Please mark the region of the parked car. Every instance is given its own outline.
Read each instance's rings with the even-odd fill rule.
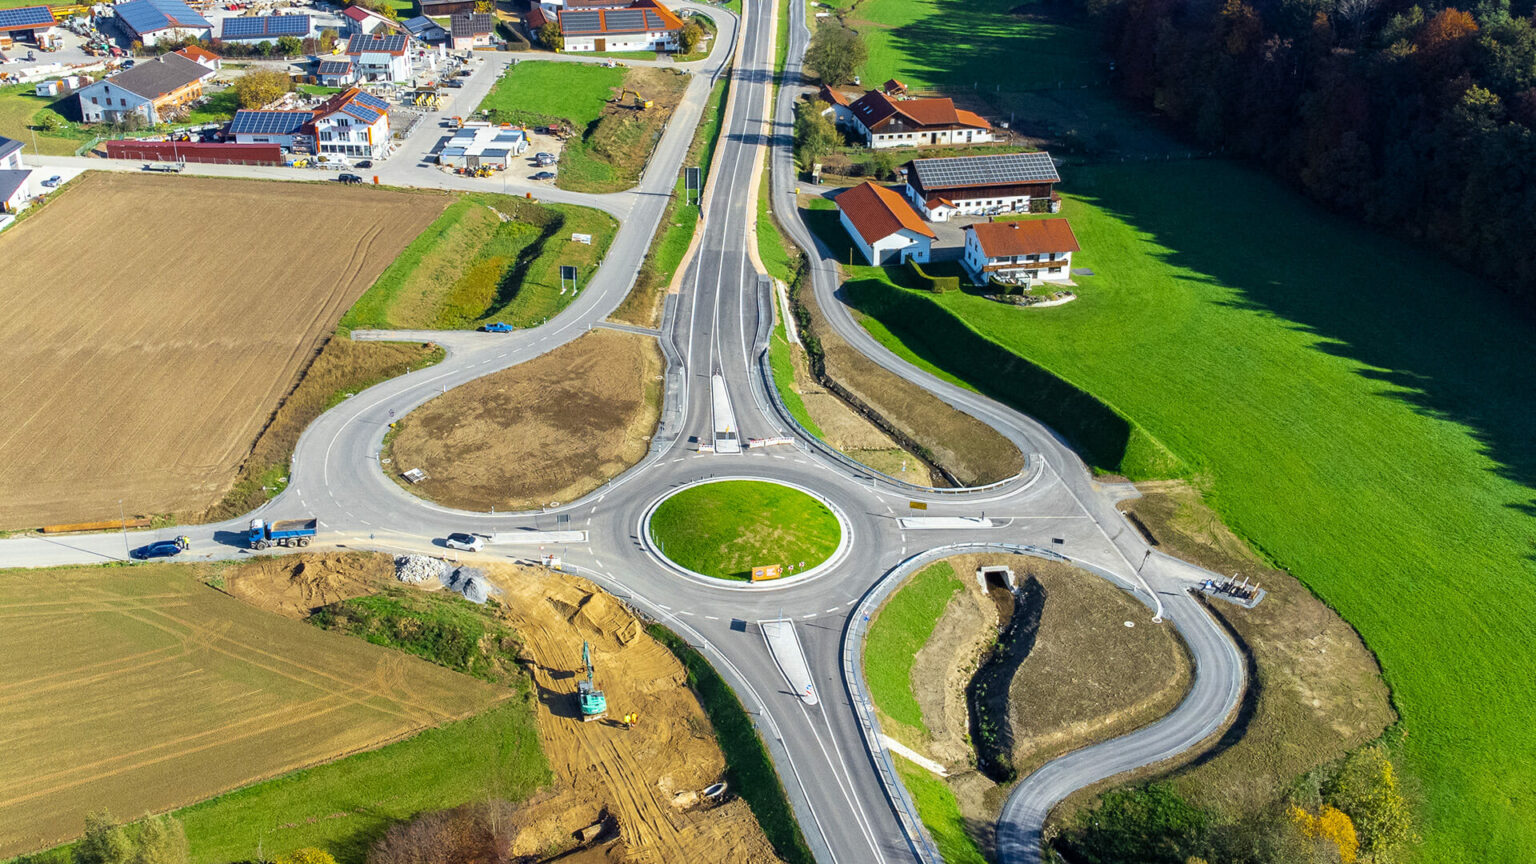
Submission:
[[[480,329],[484,332],[493,333],[508,333],[513,332],[515,328],[511,325],[503,322],[495,322],[483,325]]]
[[[547,166],[554,165],[557,161],[556,157],[552,154],[545,152],[540,152],[533,157],[535,164],[542,167]]]
[[[157,541],[135,549],[130,553],[132,558],[139,560],[146,560],[154,558],[175,556],[188,549],[190,545],[190,539],[185,536],[179,536],[170,540]]]
[[[52,188],[56,187],[63,181],[60,175],[54,175],[41,182],[42,187]]]
[[[445,86],[451,88],[462,88],[464,85],[462,81],[455,79],[451,79],[445,82]]]
[[[127,70],[133,68],[135,65],[135,61],[131,59],[123,60],[120,66],[120,70]],[[32,59],[30,55],[29,53],[29,59]]]
[[[483,548],[485,541],[484,536],[466,533],[452,533],[447,536],[444,544],[450,548],[467,551],[479,551]]]
[[[531,175],[529,179],[537,181],[553,180],[556,176],[555,172],[546,171],[542,171],[532,175]]]
[[[357,175],[348,173],[344,173],[339,175],[337,179],[341,182],[348,185],[361,184],[363,181],[361,177]]]
[[[372,161],[367,159],[358,161],[355,167],[362,169],[368,169],[373,167]]]

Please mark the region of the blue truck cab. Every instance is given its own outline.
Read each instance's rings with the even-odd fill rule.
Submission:
[[[260,518],[252,518],[249,527],[249,548],[260,550],[273,545],[285,546],[308,546],[312,537],[317,533],[317,519],[312,516],[300,519],[284,520],[268,523]]]

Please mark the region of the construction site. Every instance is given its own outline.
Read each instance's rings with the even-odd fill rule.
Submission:
[[[685,671],[670,650],[649,636],[633,610],[584,579],[546,567],[475,561],[472,568],[488,585],[490,613],[517,631],[519,662],[531,678],[539,741],[554,782],[514,807],[508,854],[510,860],[650,864],[673,862],[773,862],[778,860],[747,804],[722,782],[728,770],[709,721],[688,684]],[[436,580],[401,583],[393,575],[414,579],[415,563],[400,571],[388,555],[362,553],[295,555],[227,568],[223,578],[228,591],[246,602],[289,617],[304,618],[320,606],[405,583],[430,593],[448,590]]]

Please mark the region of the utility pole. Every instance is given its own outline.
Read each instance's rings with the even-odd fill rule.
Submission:
[[[122,533],[125,551],[125,557],[131,558],[131,554],[129,551],[129,543],[126,532],[126,517],[122,499],[119,500],[120,508],[120,526]]]

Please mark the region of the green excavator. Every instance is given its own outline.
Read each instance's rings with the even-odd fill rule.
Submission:
[[[604,693],[595,687],[594,678],[594,669],[591,659],[589,644],[583,641],[583,661],[586,673],[585,680],[578,682],[578,699],[579,709],[583,722],[589,722],[601,719],[606,715],[606,699]]]

